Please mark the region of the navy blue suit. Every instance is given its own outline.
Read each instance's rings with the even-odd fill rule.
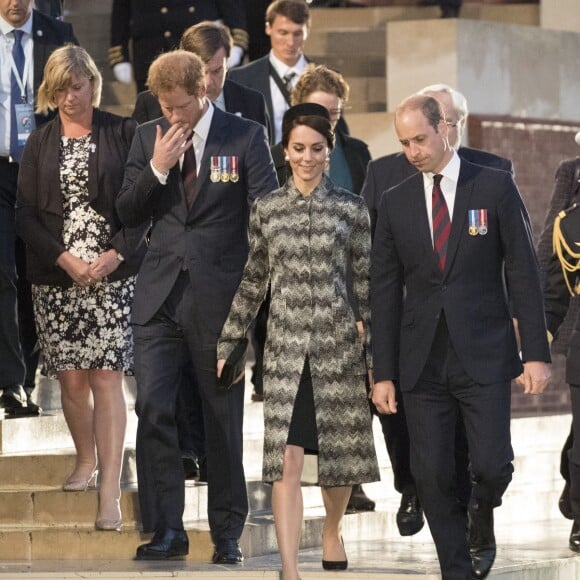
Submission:
[[[117,204],[119,215],[127,226],[152,221],[150,244],[137,279],[132,316],[135,340],[135,368],[137,384],[137,411],[139,418],[137,440],[137,461],[142,522],[144,531],[183,528],[184,478],[177,437],[175,410],[182,369],[190,361],[202,399],[207,448],[208,516],[213,540],[239,539],[248,510],[242,456],[243,383],[224,391],[217,388],[216,365],[216,343],[241,277],[248,253],[247,227],[249,206],[257,198],[276,188],[277,182],[263,127],[258,124],[215,109],[203,157],[198,163],[197,194],[191,209],[187,207],[178,163],[170,171],[166,185],[161,185],[150,167],[157,123],[167,130],[169,125],[165,118],[138,126],[129,156],[124,182]],[[240,181],[214,182],[210,181],[210,156],[238,156]]]
[[[398,413],[391,415],[379,415],[387,449],[393,470],[395,489],[400,493],[416,495],[416,486],[410,470],[409,457],[409,439],[404,406],[397,383]],[[409,162],[403,151],[378,158],[368,164],[366,177],[361,193],[367,203],[371,220],[371,231],[374,237],[379,204],[382,194],[417,172],[416,168]],[[468,460],[467,444],[463,427],[459,423],[456,444],[456,465],[458,477],[458,497],[462,504],[467,504],[471,491],[471,482],[468,470]],[[458,150],[459,157],[480,165],[508,171],[513,175],[513,164],[510,160],[482,150],[461,146]]]
[[[522,372],[503,276],[510,290],[510,301],[518,315],[523,361],[550,361],[538,269],[529,224],[519,193],[510,174],[461,161],[444,272],[439,270],[430,233],[422,174],[413,175],[381,196],[372,251],[371,291],[374,334],[373,357],[375,380],[399,380],[403,395],[411,444],[411,468],[438,553],[443,579],[472,579],[471,565],[466,536],[467,515],[457,502],[454,447],[458,414],[465,423],[473,482],[471,505],[498,506],[511,478],[513,453],[510,441],[510,381]],[[468,213],[470,209],[487,209],[487,234],[469,235]]]

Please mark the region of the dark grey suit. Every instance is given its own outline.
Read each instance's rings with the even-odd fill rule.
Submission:
[[[241,277],[248,251],[248,208],[252,201],[277,187],[274,169],[262,126],[215,109],[203,157],[198,163],[197,195],[191,209],[187,208],[178,164],[170,171],[166,185],[161,185],[150,167],[157,123],[166,131],[169,125],[164,118],[138,127],[129,156],[124,183],[117,204],[120,217],[128,226],[152,221],[150,244],[137,280],[132,318],[134,327],[138,425],[137,458],[142,523],[145,531],[183,528],[184,478],[177,438],[175,410],[181,371],[186,362],[191,361],[202,399],[207,443],[208,495],[208,517],[213,540],[239,539],[248,509],[242,458],[243,384],[225,391],[217,389],[216,366],[216,343]],[[238,156],[240,181],[214,182],[210,181],[210,156]]]

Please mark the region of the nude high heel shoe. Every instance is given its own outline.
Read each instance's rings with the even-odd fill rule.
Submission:
[[[105,518],[99,517],[98,513],[95,522],[95,529],[99,531],[114,531],[121,532],[122,526],[122,519],[120,507],[119,503],[119,499],[114,499],[115,506],[118,516],[111,518]],[[99,506],[99,513],[100,511],[100,504]]]
[[[97,476],[98,472],[97,469],[94,469],[87,479],[77,479],[73,480],[69,477],[64,483],[62,487],[63,491],[69,492],[76,491],[86,491],[90,488],[92,489],[96,488],[97,482]]]

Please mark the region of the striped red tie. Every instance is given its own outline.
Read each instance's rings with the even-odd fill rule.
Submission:
[[[445,269],[448,242],[450,233],[451,225],[449,214],[446,202],[441,189],[440,183],[443,176],[438,174],[433,177],[434,183],[432,193],[432,211],[433,237],[434,249],[438,257],[438,262],[441,272]]]
[[[197,179],[196,156],[192,145],[184,154],[181,173],[182,175],[184,189],[185,191],[188,208],[191,208],[195,199],[195,188]]]

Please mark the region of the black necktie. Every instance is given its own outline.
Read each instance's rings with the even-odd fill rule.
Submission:
[[[447,249],[451,225],[449,214],[446,202],[441,189],[440,183],[443,176],[439,174],[434,176],[434,181],[432,193],[432,211],[433,239],[434,249],[439,259],[439,267],[442,272],[445,268]]]
[[[292,81],[296,74],[294,71],[290,71],[285,74],[283,78],[284,84],[289,93],[291,92],[292,88]]]
[[[19,162],[21,157],[23,148],[18,145],[18,127],[16,111],[16,105],[23,103],[23,94],[13,70],[11,73],[11,108],[10,115],[11,119],[10,140],[10,155],[14,160]],[[23,75],[25,60],[24,51],[21,43],[24,32],[21,30],[13,30],[14,40],[14,44],[12,50],[12,56],[21,81],[23,81]]]
[[[185,194],[188,208],[191,208],[195,199],[195,188],[197,179],[196,156],[192,145],[184,154],[181,172]]]

